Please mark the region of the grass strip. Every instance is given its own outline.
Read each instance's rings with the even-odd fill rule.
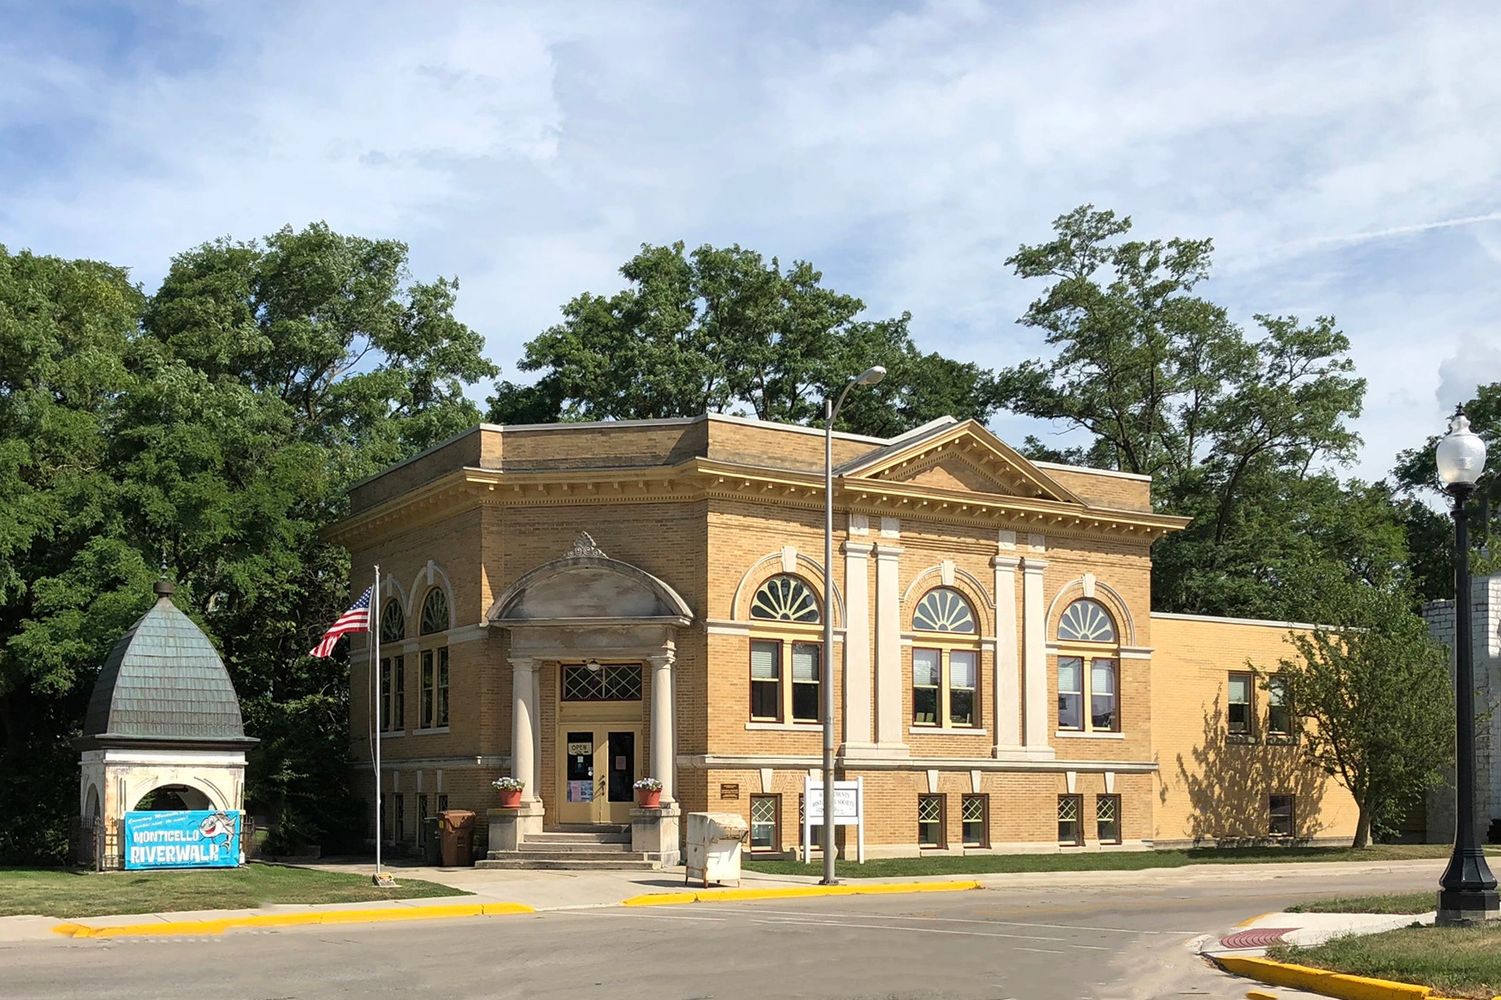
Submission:
[[[1448,845],[1375,845],[1369,848],[1325,847],[1209,848],[1112,852],[1012,854],[873,859],[861,864],[845,860],[837,861],[836,872],[841,877],[862,878],[993,873],[1136,870],[1214,864],[1329,862],[1361,861],[1372,862],[1447,858],[1453,849]],[[821,863],[806,864],[798,861],[751,858],[744,860],[746,870],[770,874],[821,875]]]
[[[1444,997],[1489,1000],[1501,992],[1501,927],[1494,924],[1470,928],[1440,927],[1409,927],[1373,935],[1340,937],[1313,947],[1278,946],[1268,951],[1268,958],[1362,976],[1426,985]]]
[[[292,867],[253,863],[242,868],[171,871],[139,871],[98,873],[51,869],[0,868],[0,916],[33,915],[73,917],[194,910],[255,908],[266,904],[299,904],[383,901],[469,894],[437,883],[404,879],[393,889],[377,888],[367,876]]]
[[[1343,897],[1338,897],[1301,903],[1287,907],[1287,912],[1388,914],[1397,915],[1420,915],[1434,910],[1437,902],[1437,887],[1433,889],[1419,892]]]

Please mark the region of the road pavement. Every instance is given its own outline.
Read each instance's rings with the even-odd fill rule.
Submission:
[[[1208,968],[1192,946],[1202,935],[1225,931],[1247,917],[1322,896],[1429,888],[1435,875],[1411,869],[1357,874],[1300,872],[1294,863],[1263,874],[1126,885],[999,888],[959,893],[845,897],[639,908],[591,907],[506,917],[234,932],[220,937],[34,941],[0,944],[0,995],[17,1000],[70,1000],[230,997],[263,1000],[339,997],[608,997],[692,1000],[741,997],[970,998],[997,1000],[1143,1000],[1172,997],[1243,998],[1248,984]]]

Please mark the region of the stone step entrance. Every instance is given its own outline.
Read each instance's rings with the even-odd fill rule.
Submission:
[[[568,826],[528,836],[515,851],[490,851],[486,859],[476,862],[475,867],[483,869],[584,870],[654,870],[660,868],[660,862],[643,853],[631,851],[629,827],[607,826]]]

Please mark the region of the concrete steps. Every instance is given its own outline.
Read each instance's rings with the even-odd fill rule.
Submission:
[[[630,833],[628,828],[610,826],[605,827],[563,828],[529,836],[515,852],[491,851],[486,859],[476,862],[475,867],[483,869],[585,870],[655,870],[661,865],[641,852],[633,852],[630,848]]]

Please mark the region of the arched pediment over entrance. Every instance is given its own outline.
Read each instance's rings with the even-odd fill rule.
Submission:
[[[608,557],[584,531],[580,533],[569,553],[527,573],[510,585],[493,603],[486,616],[488,623],[502,626],[601,623],[653,623],[686,627],[694,616],[683,598],[661,579],[632,564]]]

